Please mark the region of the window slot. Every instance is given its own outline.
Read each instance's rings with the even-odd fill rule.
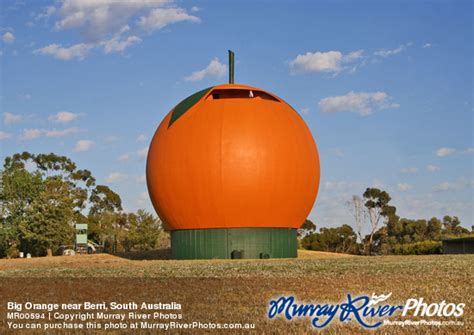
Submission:
[[[265,92],[256,90],[244,89],[218,89],[212,91],[205,100],[235,99],[259,99],[268,100],[276,102],[281,102],[271,95]]]

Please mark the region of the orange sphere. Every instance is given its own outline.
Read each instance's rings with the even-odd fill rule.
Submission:
[[[310,131],[303,120],[294,109],[281,99],[258,88],[243,85],[227,84],[213,87],[196,93],[181,102],[163,119],[152,140],[147,157],[147,185],[152,202],[159,216],[171,230],[184,229],[262,227],[283,228],[300,228],[311,210],[317,195],[320,177],[319,158],[317,148]]]

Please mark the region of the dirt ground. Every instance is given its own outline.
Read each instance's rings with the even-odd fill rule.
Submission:
[[[255,323],[254,331],[221,331],[227,334],[241,333],[264,334],[312,334],[316,333],[341,334],[365,333],[364,329],[354,321],[343,323],[335,321],[322,331],[314,330],[309,319],[305,318],[290,322],[280,318],[269,320],[267,316],[269,300],[282,295],[292,295],[307,302],[327,302],[336,303],[345,299],[348,293],[355,295],[387,294],[392,291],[391,304],[404,303],[406,299],[423,297],[425,301],[432,303],[444,301],[466,304],[464,315],[456,320],[464,322],[464,326],[413,326],[401,328],[396,326],[384,326],[371,333],[396,334],[414,334],[437,333],[468,334],[473,332],[473,255],[456,255],[363,257],[326,253],[302,251],[297,259],[247,260],[208,260],[186,261],[164,260],[129,260],[138,256],[125,258],[103,254],[65,257],[5,260],[0,260],[0,334],[17,332],[9,331],[5,319],[7,301],[65,303],[89,301],[96,302],[176,302],[181,304],[183,321],[242,323]],[[217,333],[209,331],[182,331],[169,332],[190,334]],[[157,333],[156,330],[143,330],[139,333]],[[88,331],[82,333],[101,333],[101,331]],[[111,333],[131,333],[117,330]]]

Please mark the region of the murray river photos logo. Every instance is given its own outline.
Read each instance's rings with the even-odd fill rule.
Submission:
[[[404,317],[430,317],[434,316],[443,317],[459,317],[463,315],[465,304],[462,303],[458,304],[442,302],[429,304],[424,302],[423,298],[416,298],[409,299],[403,304],[397,304],[393,305],[385,302],[391,297],[392,293],[377,295],[373,293],[371,297],[363,295],[357,297],[347,293],[347,300],[336,304],[328,303],[306,303],[300,302],[293,296],[283,296],[269,301],[268,318],[273,319],[280,316],[290,321],[299,318],[305,317],[310,318],[312,326],[317,329],[321,329],[327,326],[332,322],[336,320],[343,322],[355,321],[365,328],[372,329],[377,328],[384,324],[384,320],[398,314]]]

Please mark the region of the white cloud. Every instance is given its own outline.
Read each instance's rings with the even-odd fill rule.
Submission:
[[[24,0],[16,0],[14,1],[3,1],[2,4],[2,12],[15,11],[19,10],[28,3]]]
[[[137,183],[145,183],[146,181],[146,176],[144,173],[143,175],[137,176],[135,179]]]
[[[15,38],[15,37],[12,32],[6,31],[2,36],[2,38],[3,42],[9,44],[14,42]]]
[[[441,147],[435,151],[436,155],[440,157],[444,157],[456,154],[462,155],[463,154],[468,154],[466,155],[473,154],[474,152],[474,148],[458,149],[453,148]]]
[[[17,95],[19,96],[18,97],[22,100],[23,100],[27,101],[32,99],[32,95],[27,93],[21,93]]]
[[[139,158],[146,158],[148,153],[148,147],[144,147],[146,148],[143,148],[137,151],[137,154]]]
[[[142,41],[138,36],[129,36],[125,38],[121,38],[123,33],[129,29],[124,29],[110,39],[101,41],[97,43],[82,43],[73,45],[69,47],[63,47],[58,44],[52,44],[42,48],[37,49],[33,51],[35,54],[50,55],[57,59],[64,60],[74,60],[72,59],[83,60],[88,55],[91,50],[102,47],[105,54],[108,54],[116,52],[122,53],[127,48]]]
[[[26,140],[31,140],[39,137],[42,135],[43,131],[42,129],[37,129],[34,128],[30,129],[23,129],[22,135],[20,137],[21,139]]]
[[[351,62],[359,59],[362,58],[363,52],[363,50],[359,50],[351,52],[348,54],[343,56],[343,62]]]
[[[118,32],[129,20],[133,16],[145,11],[162,6],[171,1],[163,0],[120,1],[112,0],[91,0],[87,1],[81,0],[65,0],[57,11],[61,19],[55,23],[55,30],[62,30],[78,28],[90,38],[104,37],[104,36]]]
[[[450,191],[457,190],[458,188],[458,186],[454,183],[448,182],[444,182],[437,185],[433,188],[433,190],[438,192],[445,191]]]
[[[11,134],[0,130],[0,140],[4,140],[10,138],[11,136]]]
[[[130,158],[130,154],[126,153],[121,155],[118,158],[118,160],[123,162],[128,161],[129,161],[131,157]]]
[[[461,217],[461,221],[467,226],[466,222],[472,222],[472,205],[468,199],[460,201],[459,198],[454,197],[450,199],[447,199],[438,193],[430,194],[404,194],[397,199],[397,195],[394,195],[395,199],[392,200],[397,208],[397,214],[402,217],[415,218],[421,218],[442,217],[445,215],[456,215]]]
[[[79,116],[79,114],[66,111],[61,111],[63,112],[58,112],[58,113],[54,115],[50,115],[48,118],[48,120],[59,123],[67,123],[72,121],[78,118]]]
[[[435,172],[440,171],[440,167],[433,165],[427,165],[427,167],[426,167],[429,172]]]
[[[129,175],[118,172],[113,172],[109,174],[105,180],[109,183],[114,183],[121,182],[127,179]]]
[[[188,14],[185,9],[173,5],[174,0],[142,0],[128,1],[106,0],[64,0],[55,7],[48,7],[44,13],[38,15],[36,19],[47,18],[54,14],[60,18],[55,24],[55,30],[79,29],[84,42],[66,46],[58,44],[52,44],[35,50],[34,54],[49,55],[61,60],[81,60],[88,56],[92,50],[101,48],[105,54],[122,53],[129,47],[142,42],[142,38],[138,34],[144,30],[148,32],[159,30],[171,24],[184,21],[199,22],[200,18]]]
[[[122,35],[130,30],[130,28],[128,25],[124,25],[118,33],[114,35],[111,39],[100,42],[100,44],[103,48],[105,53],[108,54],[115,52],[121,53],[127,48],[135,44],[141,43],[142,39],[137,36],[129,36],[125,38],[122,38]]]
[[[214,58],[205,69],[198,71],[194,72],[189,76],[184,79],[187,81],[198,81],[203,79],[207,77],[221,77],[226,73],[227,67],[226,65],[221,63],[218,58]]]
[[[149,194],[146,192],[142,192],[136,199],[136,205],[140,207],[143,207],[147,205],[150,201]]]
[[[143,142],[147,140],[147,138],[144,134],[140,134],[137,138],[136,140],[139,142]]]
[[[339,184],[343,185],[344,182],[334,182],[328,181],[323,184],[323,190],[326,191],[333,191]]]
[[[328,152],[331,154],[338,157],[343,157],[345,154],[343,149],[335,147],[336,148],[330,148],[329,147]]]
[[[49,7],[44,8],[43,12],[39,13],[35,18],[36,21],[43,20],[48,20],[52,15],[56,13],[56,7],[52,6],[47,6]]]
[[[393,49],[386,50],[388,49],[382,49],[374,53],[374,55],[382,57],[387,57],[395,55],[400,53],[404,51],[410,46],[413,44],[411,43],[406,43],[408,44],[401,45],[397,48]]]
[[[48,137],[53,137],[58,138],[56,137],[61,137],[76,133],[80,131],[79,128],[72,127],[74,128],[69,128],[61,130],[55,130],[57,129],[49,130],[44,130],[44,134]]]
[[[436,151],[436,155],[440,157],[445,157],[454,154],[456,151],[456,149],[451,148],[441,147]]]
[[[328,97],[319,101],[319,106],[322,112],[330,113],[337,112],[354,112],[364,116],[370,115],[376,110],[381,110],[391,108],[398,108],[399,104],[391,103],[391,98],[386,92],[362,92],[356,93],[351,91],[347,95]]]
[[[197,16],[189,15],[183,8],[157,8],[152,10],[151,10],[149,14],[145,16],[141,16],[138,22],[138,26],[144,30],[150,32],[161,29],[170,24],[186,21],[192,22],[196,23],[201,21]]]
[[[410,167],[408,168],[402,168],[401,172],[403,173],[410,174],[414,174],[418,172],[418,168],[414,167]]]
[[[37,49],[32,52],[36,54],[46,55],[50,55],[57,59],[62,60],[70,60],[75,59],[82,60],[86,57],[90,50],[90,49],[94,48],[94,44],[80,43],[81,44],[76,44],[69,47],[63,47],[58,44],[51,44],[42,48]]]
[[[328,52],[317,52],[313,53],[309,52],[303,55],[298,55],[295,59],[290,62],[290,66],[295,73],[314,72],[339,72],[341,69],[340,64],[343,56],[341,52],[337,51],[330,51]]]
[[[435,186],[434,186],[433,190],[436,192],[451,191],[457,191],[462,190],[469,186],[473,186],[474,184],[472,180],[470,181],[464,178],[461,178],[453,182],[443,182]]]
[[[342,192],[340,191],[347,192],[358,193],[362,187],[362,184],[358,182],[336,181],[326,181],[322,186],[324,190],[324,191],[329,192],[337,191]]]
[[[24,118],[23,117],[22,115],[6,112],[2,115],[4,115],[4,123],[8,125],[22,122]]]
[[[410,184],[406,183],[398,183],[397,186],[399,191],[404,192],[412,189],[414,187]]]
[[[349,53],[345,55],[339,51],[318,52],[308,52],[304,54],[297,55],[296,58],[289,62],[292,73],[324,72],[332,72],[337,73],[343,70],[343,63],[348,63],[353,62],[361,58],[364,50],[357,50]]]
[[[136,36],[129,36],[121,41],[119,37],[115,37],[109,40],[102,42],[102,44],[104,48],[104,52],[107,54],[115,52],[122,52],[128,47],[142,42],[142,39]]]
[[[57,138],[62,137],[76,133],[77,133],[81,130],[78,128],[72,127],[74,128],[68,128],[60,130],[52,129],[42,129],[36,128],[28,129],[24,129],[20,138],[24,140],[29,140],[37,138],[41,136],[44,136],[53,138]]]
[[[196,12],[200,11],[200,8],[196,6],[193,6],[191,9],[192,12]]]
[[[301,109],[301,113],[304,115],[308,115],[310,113],[310,109],[306,107]]]
[[[76,145],[74,149],[75,152],[83,152],[87,151],[94,145],[94,141],[88,140],[80,140],[76,142]]]
[[[110,136],[106,136],[104,139],[104,141],[108,143],[112,143],[118,141],[119,138],[118,137],[113,135],[108,135]]]
[[[423,46],[423,48],[431,48],[432,46],[432,44],[430,43],[425,43]]]
[[[387,188],[385,184],[382,180],[378,179],[374,179],[372,183],[372,187],[380,189],[385,189]]]

